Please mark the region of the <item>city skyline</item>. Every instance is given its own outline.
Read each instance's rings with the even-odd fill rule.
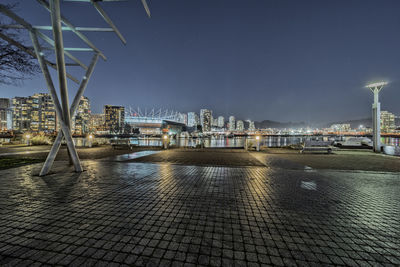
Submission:
[[[127,47],[120,48],[119,40],[111,34],[101,40],[109,57],[108,62],[99,62],[85,94],[94,101],[93,110],[99,112],[104,104],[149,107],[171,108],[185,112],[207,108],[226,117],[232,114],[243,119],[305,122],[339,121],[370,117],[372,97],[364,87],[369,81],[386,80],[390,82],[381,95],[382,108],[400,114],[400,107],[397,103],[400,96],[400,84],[397,79],[397,71],[400,67],[396,54],[400,38],[396,31],[399,26],[396,13],[400,8],[400,2],[388,1],[337,1],[333,3],[321,3],[317,1],[302,1],[302,5],[292,1],[275,3],[269,2],[262,3],[237,1],[214,3],[210,1],[195,2],[173,1],[168,4],[161,1],[150,1],[153,17],[146,20],[139,2],[120,3],[110,14],[129,40]],[[25,81],[21,86],[0,85],[1,97],[10,97],[44,92],[46,87],[42,77],[39,73],[34,79]],[[17,8],[16,12],[39,26],[48,21],[48,14],[34,3],[27,2]],[[76,19],[78,24],[86,26],[97,20],[97,14],[89,12],[87,16]],[[78,3],[61,3],[66,10]],[[72,92],[76,89],[73,84],[69,83]],[[110,98],[110,91],[114,92]]]
[[[190,121],[198,121],[198,125],[202,125],[201,118],[202,110],[206,110],[211,111],[211,119],[214,119],[209,125],[215,126],[222,127],[220,126],[222,118],[222,124],[230,124],[229,119],[230,121],[231,116],[234,120],[235,125],[238,120],[242,120],[248,122],[252,122],[254,125],[254,122],[261,123],[266,122],[288,124],[302,124],[305,126],[315,128],[322,128],[329,124],[342,123],[355,122],[353,121],[373,119],[367,116],[363,118],[353,119],[348,119],[333,121],[326,121],[318,123],[313,123],[288,121],[288,122],[272,120],[264,120],[256,121],[251,118],[247,118],[247,119],[239,117],[232,113],[228,116],[219,114],[215,114],[214,110],[201,108],[200,110],[183,111],[171,109],[155,108],[151,108],[135,107],[139,109],[132,108],[132,106],[125,106],[117,104],[101,104],[101,110],[92,110],[93,103],[90,103],[90,113],[95,115],[100,114],[104,114],[104,108],[107,106],[114,106],[121,107],[126,109],[126,113],[134,117],[137,111],[139,116],[149,116],[152,112],[156,112],[156,113],[160,111],[165,112],[181,114],[186,116],[185,122],[188,126],[192,126]],[[11,104],[10,110],[12,108],[12,103],[13,99],[18,98],[23,98],[21,99],[32,97],[28,95],[22,96],[18,95],[10,98],[4,98],[0,97],[0,100],[5,99],[9,100]],[[400,115],[392,111],[382,110],[383,114],[386,114],[388,112],[394,116],[393,118],[400,119]],[[39,92],[31,95],[47,95],[50,99],[50,95],[44,91]],[[190,119],[192,114],[198,117]],[[86,95],[82,98],[89,99]],[[143,115],[139,115],[140,112]]]

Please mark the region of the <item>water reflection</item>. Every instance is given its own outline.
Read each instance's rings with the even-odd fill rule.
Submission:
[[[198,138],[188,137],[179,137],[170,139],[170,144],[180,147],[195,147],[218,148],[242,148],[246,145],[246,140],[254,145],[257,143],[254,136],[239,136],[235,137],[219,136],[213,136],[209,137]],[[343,139],[343,136],[338,136],[334,137],[330,136],[265,136],[260,139],[260,146],[271,147],[284,147],[292,145],[298,145],[302,143],[307,139],[318,139],[322,141],[330,141]],[[130,143],[134,145],[147,147],[146,146],[162,147],[162,141],[160,137],[137,137],[135,138],[129,138]],[[385,145],[400,146],[400,138],[396,137],[382,137],[381,142]],[[85,146],[86,139],[76,138],[74,139],[77,145],[78,146]],[[103,138],[96,138],[95,140],[101,144],[109,143],[109,139]]]
[[[394,146],[400,146],[400,138],[394,137],[382,137],[381,140],[382,144]]]
[[[303,189],[310,190],[317,190],[317,186],[315,182],[316,181],[301,181],[300,187]]]

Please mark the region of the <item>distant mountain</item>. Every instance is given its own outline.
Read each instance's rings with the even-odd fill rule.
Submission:
[[[302,122],[280,122],[268,120],[264,120],[260,122],[255,121],[255,126],[257,129],[274,128],[278,129],[289,128],[303,128],[307,127],[306,123]]]

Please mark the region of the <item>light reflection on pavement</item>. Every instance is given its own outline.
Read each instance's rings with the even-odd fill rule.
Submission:
[[[399,173],[304,170],[304,168],[288,169],[272,165],[243,167],[215,166],[191,166],[162,163],[137,163],[124,161],[151,152],[138,152],[108,160],[88,160],[83,162],[85,171],[79,174],[72,172],[72,167],[64,167],[66,162],[56,162],[53,173],[43,178],[36,176],[42,164],[27,166],[0,171],[0,265],[21,265],[45,264],[56,265],[170,265],[256,266],[273,265],[347,265],[362,266],[382,264],[392,266],[400,265],[400,222],[400,177]]]

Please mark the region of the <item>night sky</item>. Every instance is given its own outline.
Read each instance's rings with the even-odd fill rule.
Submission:
[[[381,92],[382,109],[400,115],[400,84],[399,80],[400,62],[400,1],[334,0],[294,0],[290,1],[280,0],[220,0],[147,0],[153,16],[148,18],[139,0],[132,0],[127,2],[101,4],[129,42],[125,47],[113,33],[85,33],[108,57],[107,61],[100,60],[90,81],[85,95],[90,98],[93,112],[100,112],[104,104],[110,104],[146,108],[172,109],[183,112],[194,111],[199,112],[200,108],[212,108],[214,115],[234,115],[240,119],[288,121],[327,122],[371,117],[372,93],[363,87],[370,81],[388,80],[390,84]],[[95,9],[88,3],[62,2],[62,14],[77,26],[107,26]],[[39,75],[19,86],[0,85],[1,97],[26,96],[38,92],[47,92],[43,76]],[[50,25],[50,14],[36,2],[23,0],[15,12],[34,25]],[[64,35],[66,46],[87,47],[69,32]],[[76,52],[82,58],[89,64],[89,56]],[[78,87],[70,82],[71,96]],[[84,72],[73,70],[74,74],[82,76]]]

